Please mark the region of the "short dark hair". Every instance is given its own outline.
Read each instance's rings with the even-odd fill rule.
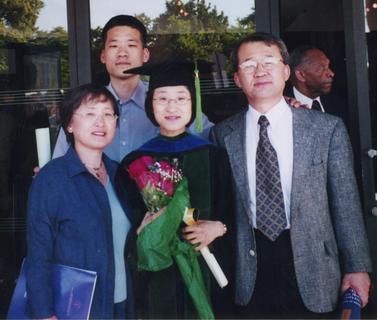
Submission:
[[[132,16],[128,15],[118,15],[113,17],[105,24],[105,25],[102,31],[102,38],[103,46],[105,45],[107,38],[107,32],[111,29],[115,27],[122,26],[127,26],[135,29],[139,31],[140,33],[143,45],[145,48],[147,41],[147,32],[146,28],[142,22],[136,18]]]
[[[304,63],[305,57],[308,51],[315,50],[319,50],[318,48],[312,45],[302,45],[297,47],[291,52],[289,60],[289,64],[292,71],[290,76],[291,80],[295,80],[296,79],[295,72],[294,72],[298,66],[299,66]]]
[[[83,103],[94,102],[98,101],[102,102],[109,101],[111,104],[116,115],[120,115],[119,114],[116,101],[112,94],[106,89],[106,87],[93,84],[84,84],[68,91],[63,100],[60,106],[59,111],[61,121],[61,125],[66,135],[67,141],[69,144],[74,145],[74,138],[72,133],[68,132],[68,128],[74,113]]]
[[[153,98],[154,90],[149,90],[147,93],[145,103],[145,110],[146,114],[149,119],[155,126],[159,126],[155,118],[153,110]],[[186,124],[186,127],[188,127],[192,124],[195,119],[196,113],[196,95],[195,88],[191,86],[185,86],[188,90],[190,92],[191,100],[191,117],[190,121]]]
[[[251,42],[251,43],[256,42],[262,42],[269,46],[273,45],[277,46],[279,50],[283,60],[283,64],[288,64],[289,60],[289,54],[286,46],[283,40],[269,33],[261,32],[256,32],[251,34],[250,34],[245,37],[238,42],[236,46],[233,50],[231,58],[232,62],[233,70],[237,72],[239,64],[238,52],[240,48],[243,44]]]
[[[313,50],[320,50],[316,47],[308,44],[300,46],[299,46],[293,49],[293,50],[290,55],[289,60],[289,65],[292,69],[293,70],[297,68],[297,66],[298,66],[304,62],[304,59],[307,52]]]

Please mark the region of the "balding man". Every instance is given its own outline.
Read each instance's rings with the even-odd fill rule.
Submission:
[[[335,74],[330,65],[331,62],[324,52],[313,46],[304,45],[306,46],[300,46],[294,49],[290,56],[290,61],[291,73],[290,80],[291,86],[286,87],[285,95],[293,97],[310,108],[316,109],[320,111],[329,113],[341,117],[346,123],[347,107],[347,103],[345,99],[330,93],[331,92]]]

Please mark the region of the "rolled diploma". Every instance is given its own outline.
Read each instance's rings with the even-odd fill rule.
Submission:
[[[39,129],[35,129],[36,138],[37,150],[39,167],[41,168],[51,159],[51,155],[50,138],[49,128],[37,128]]]
[[[221,288],[225,287],[228,283],[228,281],[226,277],[216,259],[214,255],[209,251],[208,247],[203,247],[200,251],[210,270],[214,276],[218,283]],[[196,223],[197,215],[195,215],[196,209],[194,208],[185,208],[185,211],[183,217],[183,221],[188,225],[193,225]]]
[[[210,251],[208,247],[203,247],[200,251],[209,268],[214,276],[218,283],[221,288],[225,287],[228,283],[228,281],[226,277],[218,263],[215,257]]]

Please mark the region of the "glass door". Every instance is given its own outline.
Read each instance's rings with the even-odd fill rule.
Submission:
[[[52,146],[54,144],[58,123],[57,106],[65,90],[69,85],[68,46],[66,5],[65,1],[43,0],[34,1],[8,1],[2,4],[0,16],[0,152],[0,302],[0,318],[5,318],[9,301],[22,260],[26,253],[25,236],[25,226],[27,199],[28,190],[32,180],[33,169],[38,163],[36,147],[35,129],[43,127],[49,128]]]
[[[244,35],[255,30],[255,21],[254,0],[236,0],[231,2],[219,0],[186,1],[170,0],[157,0],[152,2],[147,0],[134,1],[114,0],[109,0],[105,2],[101,0],[90,0],[92,39],[92,69],[93,79],[97,82],[107,84],[109,80],[103,65],[99,62],[99,56],[102,44],[98,40],[103,26],[111,17],[120,14],[128,14],[133,15],[140,19],[146,26],[149,34],[148,46],[151,52],[151,61],[161,61],[173,56],[177,56],[190,59],[197,58],[213,62],[213,67],[205,74],[201,75],[201,82],[203,105],[203,110],[212,122],[217,122],[241,110],[246,104],[240,91],[233,82],[233,72],[230,62],[230,56],[232,45]]]
[[[373,159],[374,177],[374,184],[375,188],[374,193],[376,202],[374,208],[372,208],[372,213],[377,217],[377,1],[373,0],[367,0],[365,3],[366,31],[368,54],[368,68],[370,92],[370,104],[372,139],[372,148],[367,151],[369,157]]]

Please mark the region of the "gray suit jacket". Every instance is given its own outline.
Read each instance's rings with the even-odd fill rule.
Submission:
[[[301,296],[307,308],[314,312],[328,312],[334,310],[337,303],[342,274],[353,272],[371,272],[371,264],[356,182],[353,169],[352,150],[345,127],[341,119],[325,113],[300,108],[293,110],[293,170],[291,200],[291,239],[296,275]],[[236,204],[235,220],[236,232],[235,303],[241,305],[246,305],[252,297],[257,271],[257,250],[251,221],[250,196],[246,160],[246,110],[215,126],[210,133],[211,140],[228,151],[232,171]]]

